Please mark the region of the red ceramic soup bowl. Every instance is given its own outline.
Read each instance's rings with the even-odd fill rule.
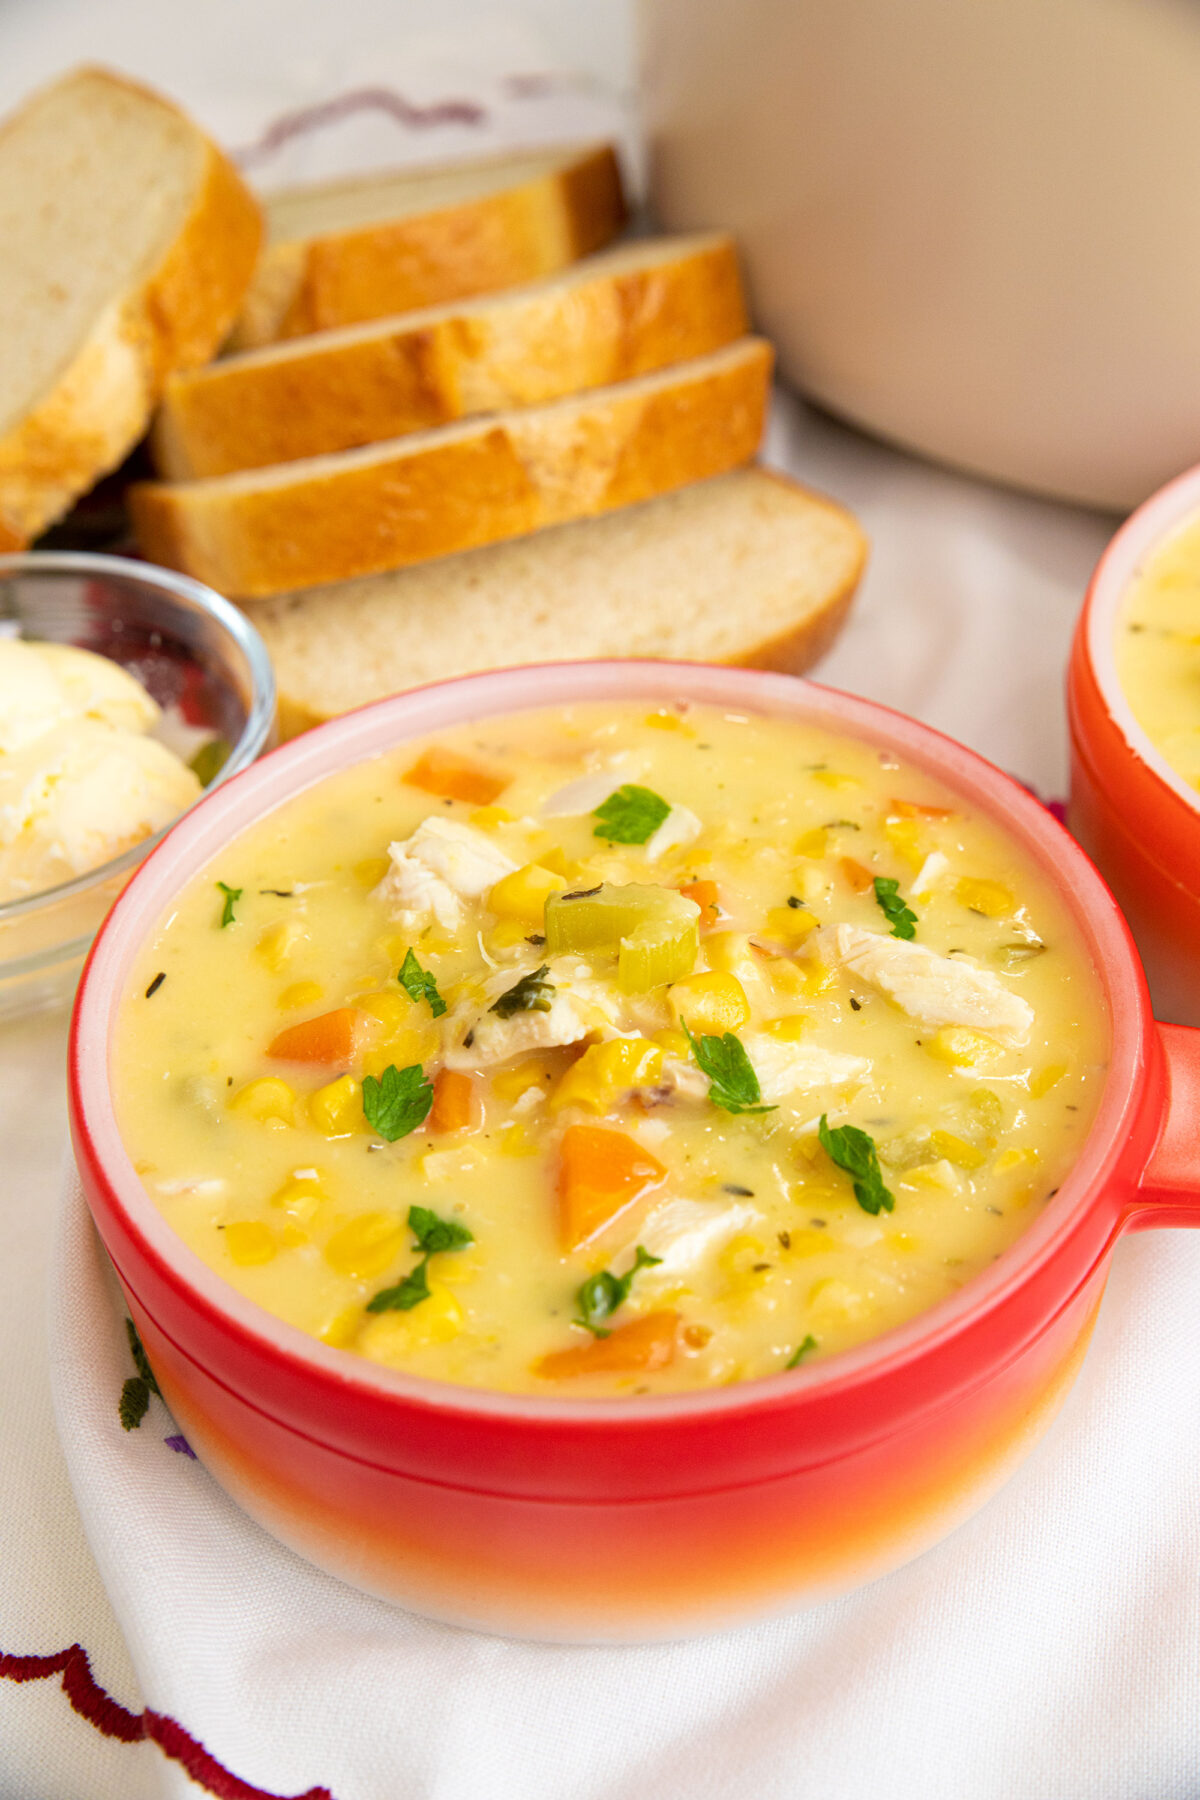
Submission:
[[[1118,612],[1132,579],[1150,551],[1200,511],[1200,467],[1168,484],[1130,516],[1105,550],[1090,584],[1074,639],[1067,684],[1071,750],[1070,826],[1108,881],[1127,918],[1141,954],[1157,1010],[1168,1019],[1200,1025],[1200,795],[1163,757],[1137,722],[1118,680],[1115,645]]]
[[[1200,1034],[1155,1023],[1131,936],[1107,889],[1069,835],[1017,785],[966,749],[887,709],[775,673],[691,665],[625,662],[544,666],[479,675],[409,693],[333,722],[274,753],[186,816],[134,877],[96,941],[78,997],[70,1051],[70,1103],[75,1149],[89,1202],[168,1404],[209,1471],[248,1512],[298,1553],[359,1586],[446,1621],[534,1637],[617,1641],[682,1635],[826,1597],[893,1568],[942,1537],[995,1489],[1046,1428],[1081,1363],[1118,1236],[1145,1225],[1200,1224],[1200,1155],[1191,1124],[1200,1095]],[[999,824],[1054,881],[1081,931],[1110,1017],[1109,1071],[1094,1125],[1068,1180],[1019,1242],[953,1298],[864,1346],[811,1367],[709,1392],[589,1402],[489,1393],[414,1378],[326,1346],[241,1298],[175,1237],[140,1184],[119,1137],[108,1074],[114,1017],[136,953],[181,889],[232,837],[314,782],[409,738],[495,714],[580,701],[679,700],[811,721],[887,748],[934,775]]]

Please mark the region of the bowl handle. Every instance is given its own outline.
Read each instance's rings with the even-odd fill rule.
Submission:
[[[1200,1227],[1200,1029],[1158,1022],[1156,1026],[1164,1058],[1167,1090],[1167,1102],[1162,1132],[1123,1223],[1126,1231],[1160,1227]]]

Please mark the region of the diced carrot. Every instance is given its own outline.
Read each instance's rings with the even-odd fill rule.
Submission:
[[[671,1310],[663,1310],[644,1315],[612,1330],[608,1336],[596,1338],[541,1357],[533,1364],[533,1373],[546,1379],[568,1379],[596,1374],[649,1372],[666,1366],[673,1358],[681,1315]]]
[[[402,777],[404,782],[441,798],[459,800],[478,806],[486,806],[493,803],[509,784],[510,777],[493,772],[451,751],[435,747],[424,752]]]
[[[267,1055],[273,1059],[346,1066],[353,1061],[363,1015],[354,1007],[342,1007],[288,1027],[274,1038],[267,1049]]]
[[[684,897],[692,900],[701,908],[700,926],[704,928],[712,925],[719,917],[719,892],[717,883],[709,879],[700,879],[685,885],[679,890]]]
[[[891,799],[888,804],[888,816],[906,818],[946,819],[956,816],[954,809],[899,799]]]
[[[436,1076],[433,1083],[433,1097],[427,1128],[434,1133],[448,1133],[464,1129],[473,1123],[476,1115],[475,1083],[469,1074],[443,1068]]]
[[[565,1250],[574,1250],[593,1238],[605,1225],[665,1178],[667,1169],[627,1134],[602,1127],[571,1125],[564,1133],[560,1148],[558,1187],[560,1240]]]
[[[864,892],[872,885],[873,877],[870,870],[851,857],[842,857],[839,862],[842,874],[854,892]]]

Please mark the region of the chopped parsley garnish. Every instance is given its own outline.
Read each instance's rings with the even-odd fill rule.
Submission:
[[[785,1365],[786,1370],[797,1367],[803,1359],[806,1356],[818,1347],[816,1339],[810,1333],[802,1340]]]
[[[899,883],[896,878],[876,877],[873,881],[875,899],[891,925],[891,936],[909,940],[914,938],[917,921],[917,915],[899,896]]]
[[[415,1005],[427,999],[434,1019],[441,1016],[447,1011],[445,1002],[439,992],[436,979],[430,971],[422,969],[411,946],[407,951],[404,961],[398,973],[398,980]]]
[[[624,1276],[617,1277],[607,1270],[597,1273],[582,1284],[577,1293],[579,1315],[577,1321],[599,1338],[610,1334],[601,1324],[620,1307],[628,1296],[634,1277],[641,1269],[659,1264],[663,1259],[651,1255],[640,1244],[636,1249],[634,1263]]]
[[[593,835],[606,841],[640,845],[645,843],[665,820],[671,810],[670,804],[650,789],[634,784],[624,784],[616,789],[592,814],[598,822]]]
[[[527,974],[499,996],[489,1009],[503,1019],[508,1019],[518,1012],[527,1011],[550,1012],[555,988],[547,978],[549,965],[544,965]]]
[[[376,1313],[391,1310],[408,1311],[430,1296],[427,1278],[427,1266],[431,1255],[465,1248],[475,1241],[468,1228],[455,1221],[442,1219],[430,1209],[414,1204],[409,1210],[407,1222],[415,1237],[422,1257],[412,1270],[397,1283],[378,1292],[366,1305],[367,1312]]]
[[[835,1164],[851,1176],[856,1200],[863,1210],[873,1215],[883,1211],[891,1212],[894,1207],[894,1196],[883,1183],[875,1143],[869,1134],[852,1125],[829,1128],[826,1115],[822,1114],[819,1124],[819,1138],[822,1146]]]
[[[418,1063],[400,1070],[389,1064],[378,1079],[370,1075],[364,1075],[362,1087],[362,1108],[367,1121],[380,1136],[391,1142],[409,1134],[424,1121],[432,1105],[433,1088]]]
[[[732,1114],[770,1112],[776,1108],[763,1104],[758,1078],[743,1045],[735,1035],[727,1032],[721,1037],[707,1035],[697,1038],[682,1020],[695,1063],[709,1079],[709,1099],[715,1105]]]
[[[474,1242],[473,1234],[467,1227],[453,1220],[442,1219],[430,1209],[416,1204],[410,1206],[407,1223],[417,1239],[418,1247],[427,1255],[465,1248]]]
[[[219,927],[223,929],[235,921],[234,905],[242,898],[244,889],[240,888],[234,888],[218,880],[215,885],[225,896],[224,904]]]

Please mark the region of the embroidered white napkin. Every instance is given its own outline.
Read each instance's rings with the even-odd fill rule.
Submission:
[[[162,1794],[195,1796],[188,1764],[216,1794],[380,1800],[926,1800],[1195,1800],[1200,1772],[1200,1235],[1150,1234],[1122,1245],[1086,1367],[1049,1439],[988,1508],[934,1552],[859,1593],[804,1614],[696,1642],[623,1649],[541,1646],[473,1635],[422,1620],[363,1596],[304,1564],[246,1519],[187,1452],[161,1400],[153,1397],[138,1429],[123,1431],[117,1412],[124,1383],[137,1376],[111,1280],[74,1179],[63,1194],[52,1285],[52,1368],[58,1424],[83,1522],[164,1749]]]

